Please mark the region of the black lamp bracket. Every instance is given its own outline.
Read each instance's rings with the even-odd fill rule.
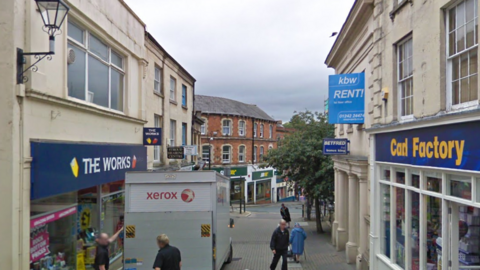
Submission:
[[[46,58],[48,61],[52,60],[52,55],[55,55],[54,48],[54,36],[50,36],[50,48],[49,52],[25,52],[21,49],[17,47],[17,84],[21,84],[25,83],[30,79],[26,76],[24,76],[25,72],[31,69],[33,72],[37,72],[39,68],[35,65]],[[26,60],[25,56],[33,56],[37,60],[25,69],[24,68],[25,63],[26,65]]]

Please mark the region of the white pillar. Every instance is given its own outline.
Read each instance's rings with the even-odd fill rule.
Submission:
[[[353,174],[348,174],[348,214],[349,212],[348,221],[348,241],[346,244],[346,251],[347,263],[351,264],[356,262],[356,258],[358,254],[358,237],[359,223],[358,225],[359,217],[359,205],[358,194],[359,190],[357,177]]]
[[[256,187],[256,183],[257,185],[256,181],[253,181],[254,185],[253,186],[253,195],[254,199],[253,197],[254,201],[254,204],[256,204],[256,196],[257,198],[256,189],[257,191]]]
[[[359,207],[360,205],[359,214],[359,244],[357,262],[357,269],[361,269],[361,265],[362,255],[365,254],[367,249],[369,245],[369,233],[365,218],[368,214],[369,209],[368,206],[368,182],[366,177],[361,177],[363,178],[359,178],[359,202],[360,200]]]
[[[335,245],[336,245],[336,238],[338,227],[338,210],[337,212],[334,208],[334,221],[332,225],[331,238],[332,244]],[[338,192],[338,188],[339,174],[338,169],[335,169],[334,174],[334,200],[336,203],[339,199]],[[335,203],[335,207],[339,206],[337,205],[339,204]]]
[[[336,238],[337,242],[336,247],[337,251],[343,251],[348,240],[348,225],[347,221],[348,213],[348,182],[346,173],[342,171],[339,171],[338,176],[339,181],[338,182],[338,200],[335,202],[339,204],[335,206],[335,211],[338,212],[338,226]]]

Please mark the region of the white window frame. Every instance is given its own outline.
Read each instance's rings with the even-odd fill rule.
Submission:
[[[226,164],[227,163],[231,163],[231,159],[232,147],[231,145],[222,145],[222,163]],[[228,152],[225,152],[225,147],[228,147]],[[228,159],[225,159],[225,155],[228,155]]]
[[[170,120],[170,133],[169,146],[176,146],[176,120]]]
[[[273,137],[273,125],[270,124],[269,127],[269,138],[272,139]]]
[[[154,151],[153,158],[154,162],[160,162],[161,160],[161,146],[159,145],[155,145],[154,147]],[[161,127],[161,116],[155,114],[154,117],[154,127],[159,128]]]
[[[232,120],[230,119],[222,119],[222,133],[224,136],[228,136],[232,134]],[[228,121],[228,125],[226,127],[225,125],[225,121]],[[228,128],[228,132],[225,132],[225,129]]]
[[[454,31],[450,32],[450,11],[457,8],[460,4],[464,4],[468,1],[463,0],[456,3],[446,11],[446,46],[447,68],[447,95],[446,99],[447,103],[447,111],[453,111],[451,112],[473,109],[479,105],[479,100],[480,96],[477,92],[477,99],[475,100],[457,104],[453,105],[453,86],[452,88],[453,81],[452,76],[453,78],[453,59],[460,57],[463,53],[468,53],[474,50],[477,50],[477,59],[479,56],[478,47],[479,49],[478,42],[473,46],[460,52],[456,52],[450,57],[450,35]],[[476,18],[478,21],[478,3],[479,2],[475,1],[476,5],[476,11],[474,11],[474,22]],[[478,59],[477,61],[477,74],[476,72],[477,80],[477,91],[478,89],[478,67]],[[465,42],[464,46],[466,47],[467,38],[465,33]],[[478,32],[478,29],[474,29],[474,37],[476,32]],[[459,29],[458,25],[456,25],[455,31]],[[461,25],[466,28],[467,23]],[[467,76],[473,76],[471,74]],[[466,21],[466,14],[465,19]]]
[[[256,139],[257,136],[257,130],[258,124],[256,123],[254,123],[254,127],[253,134]]]
[[[260,138],[263,138],[264,136],[264,124],[260,124]]]
[[[257,162],[257,153],[258,147],[256,146],[254,146],[254,160],[252,161]]]
[[[170,100],[172,101],[176,101],[176,90],[177,86],[176,82],[178,82],[175,80],[177,79],[172,76],[170,76]]]
[[[243,136],[241,137],[245,136],[245,132],[246,122],[244,120],[240,120],[238,126],[238,132],[239,136]]]
[[[413,62],[413,38],[410,36],[397,45],[397,75],[398,103],[397,101],[398,107],[398,113],[400,121],[407,121],[414,120],[414,85]],[[412,113],[407,115],[402,115],[402,100],[411,99]],[[412,71],[412,75],[407,75],[401,78],[401,64],[406,65],[404,64],[410,61],[410,59],[412,63],[412,67],[410,67]],[[403,96],[403,87],[404,83],[410,83],[411,91],[411,95],[407,96]],[[406,58],[401,59],[402,54],[405,57],[407,50],[406,46],[411,46],[412,55]],[[408,108],[403,108],[405,112]],[[404,51],[401,53],[402,49]]]
[[[264,153],[264,146],[260,146],[260,161],[262,162],[263,161]]]
[[[202,145],[202,160],[206,162],[210,162],[210,156],[213,156],[213,150],[211,145],[205,144],[207,145]],[[203,151],[206,146],[207,150],[210,146],[210,151],[206,153],[204,152]],[[209,157],[205,158],[205,154],[209,155],[207,156]]]
[[[67,31],[67,41],[68,45],[73,46],[82,51],[85,52],[85,100],[80,99],[72,96],[67,97],[77,100],[83,101],[93,105],[98,106],[102,108],[107,108],[111,110],[123,112],[125,111],[126,99],[126,75],[125,64],[127,60],[125,56],[114,49],[106,42],[97,35],[91,33],[91,31],[72,20],[68,20],[67,24],[70,23],[83,31],[83,35],[84,43],[82,43],[69,36]],[[90,92],[88,83],[89,77],[88,68],[89,70],[89,55],[108,67],[108,94],[109,98],[108,103],[108,107],[96,104],[91,101],[89,97],[93,97],[93,92]],[[112,83],[111,79],[112,77],[112,70],[113,70],[119,73],[123,76],[122,89],[123,98],[122,110],[119,110],[112,108],[112,103],[111,96],[112,91],[111,87]],[[108,62],[103,59],[90,50],[89,45],[90,40],[90,36],[92,36],[96,39],[103,43],[107,47],[108,53]],[[122,57],[122,63],[123,67],[119,67],[112,62],[112,52]],[[68,83],[68,77],[67,80]]]
[[[238,159],[239,163],[245,163],[246,151],[246,146],[244,145],[240,145],[239,148],[238,155]],[[241,149],[243,148],[243,153]]]
[[[204,124],[206,123],[202,124],[200,130],[201,128],[201,135],[205,135],[206,133],[206,124]]]
[[[162,69],[156,65],[155,64],[154,75],[154,91],[155,93],[162,94]],[[158,78],[157,76],[158,74]]]

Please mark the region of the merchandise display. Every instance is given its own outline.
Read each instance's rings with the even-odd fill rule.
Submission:
[[[467,266],[480,265],[480,209],[471,207],[463,206],[459,206],[459,215],[460,219],[459,224],[459,233],[460,239],[458,247],[459,247],[459,252],[458,254],[460,270],[462,266]]]

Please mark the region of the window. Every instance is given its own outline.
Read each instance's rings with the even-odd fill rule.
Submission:
[[[264,146],[261,146],[260,149],[260,161],[263,161],[264,151]]]
[[[268,150],[274,149],[273,148],[273,146],[271,144],[268,148]]]
[[[175,146],[176,144],[176,122],[175,120],[171,120],[170,123],[170,138],[169,145],[171,146]]]
[[[399,109],[399,113],[401,117],[409,116],[413,115],[413,50],[413,45],[412,38],[410,38],[398,46],[398,77]]]
[[[229,120],[223,120],[222,123],[222,131],[223,135],[230,135],[231,133],[231,121]]]
[[[254,135],[252,136],[257,137],[257,125],[255,122],[254,127]]]
[[[176,79],[172,77],[170,77],[170,100],[175,101],[176,101]]]
[[[391,209],[390,186],[384,185],[380,185],[381,199],[381,216],[380,214],[381,221],[380,225],[381,229],[381,239],[382,239],[380,247],[382,255],[383,254],[390,258],[390,219],[391,219],[390,215]]]
[[[154,92],[157,93],[161,94],[162,92],[162,82],[161,84],[162,71],[159,67],[155,66],[155,70],[154,85]]]
[[[261,124],[260,127],[260,138],[263,138],[264,136],[264,124]]]
[[[245,156],[246,152],[245,154],[246,147],[243,145],[242,144],[239,148],[239,156],[238,158],[240,163],[246,162],[245,161]]]
[[[187,105],[187,87],[184,85],[182,85],[182,106],[186,107]]]
[[[154,152],[153,157],[154,155],[154,161],[159,162],[161,159],[161,155],[160,151],[161,151],[160,145],[156,145],[155,147],[154,145]],[[154,127],[158,128],[161,127],[161,117],[157,115],[154,115]]]
[[[201,125],[201,135],[205,135],[206,133],[206,123],[205,123]]]
[[[230,159],[231,153],[230,154],[231,148],[231,146],[226,145],[222,147],[222,157],[223,163],[230,163]]]
[[[182,145],[187,145],[187,125],[186,123],[182,123]]]
[[[240,122],[239,120],[239,136],[245,136],[245,121],[241,120]]]
[[[254,146],[254,154],[253,161],[256,162],[257,160],[257,146]]]
[[[204,145],[203,147],[202,145],[202,160],[206,162],[209,162],[210,156],[209,146],[208,145]]]
[[[273,137],[273,127],[271,124],[269,127],[269,138],[272,139]]]
[[[124,103],[124,80],[125,72],[123,68],[123,64],[124,58],[92,34],[71,22],[68,22],[68,48],[74,52],[76,57],[73,63],[68,64],[68,96],[87,101],[97,105],[116,110],[123,111]]]
[[[461,107],[478,104],[477,62],[478,38],[478,21],[477,0],[465,0],[448,11],[448,57],[450,78],[450,82],[448,86],[449,90],[449,105],[454,109]],[[455,106],[461,104],[463,106]]]

